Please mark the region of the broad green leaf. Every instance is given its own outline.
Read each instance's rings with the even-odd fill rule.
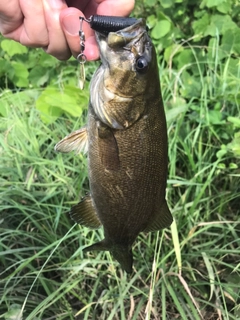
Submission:
[[[231,92],[237,99],[237,96],[240,97],[240,92],[236,92],[237,90],[235,89],[239,86],[240,70],[240,62],[239,60],[234,58],[230,58],[229,60],[228,69],[228,73],[229,77],[232,80],[230,85],[229,86],[229,93]]]
[[[151,7],[155,5],[156,5],[156,4],[158,0],[144,0],[144,5],[147,6]]]
[[[227,120],[235,125],[235,126],[240,128],[240,119],[236,117],[229,116],[227,119]]]
[[[228,149],[235,154],[235,156],[239,158],[240,156],[240,131],[234,134],[234,138],[233,138],[232,142],[227,145]]]
[[[12,304],[9,308],[8,313],[7,311],[4,315],[4,319],[7,320],[21,320],[22,318],[22,306],[18,304]]]
[[[169,62],[169,60],[172,59],[180,52],[184,50],[183,46],[176,44],[174,44],[170,46],[165,49],[164,54],[164,59],[168,64]]]
[[[167,20],[161,20],[163,21],[158,21],[152,30],[151,34],[153,38],[158,39],[159,39],[165,36],[171,29],[171,23]]]
[[[14,70],[11,63],[9,61],[2,58],[0,58],[0,76],[7,75],[5,76],[10,75],[14,76],[12,75],[14,75]]]
[[[28,51],[27,47],[22,45],[19,43],[12,40],[4,39],[1,43],[1,48],[11,57],[17,54],[21,54],[29,52]]]
[[[210,124],[214,124],[214,125],[218,124],[222,124],[226,122],[223,120],[222,119],[222,113],[218,110],[209,110],[208,113],[208,119]]]
[[[231,9],[231,5],[230,2],[223,2],[217,6],[217,10],[222,13],[225,14],[230,13]]]
[[[29,73],[29,80],[33,86],[43,86],[49,79],[49,74],[48,69],[42,67],[42,65],[36,65]]]
[[[216,14],[211,16],[211,20],[210,23],[205,32],[205,36],[209,35],[215,37],[213,36],[219,35],[223,35],[227,30],[232,29],[236,30],[238,28],[236,24],[229,15],[220,15]]]
[[[43,53],[42,51],[40,56],[39,63],[39,64],[44,67],[49,67],[51,68],[60,63],[56,58],[50,55],[43,51]]]
[[[208,13],[205,13],[202,17],[197,20],[194,21],[192,25],[194,32],[195,35],[204,35],[207,27],[209,25],[210,21],[210,17]]]
[[[147,17],[147,24],[150,29],[153,28],[157,21],[157,17],[155,15],[151,15]]]
[[[187,105],[184,101],[184,100],[179,98],[172,104],[172,108],[167,110],[166,113],[166,118],[168,123],[170,123],[177,120],[178,116],[183,114],[188,110],[188,106]]]
[[[184,98],[190,98],[197,97],[200,95],[201,89],[202,86],[199,78],[192,75],[185,70],[182,74],[183,86],[180,90],[180,91]]]
[[[229,168],[235,170],[233,169],[238,169],[238,165],[235,163],[230,163],[229,166]],[[240,149],[240,148],[239,147],[239,149]]]
[[[177,56],[176,60],[178,64],[178,69],[180,69],[184,66],[186,66],[194,61],[194,58],[193,53],[191,49],[185,48],[181,53]]]
[[[52,122],[55,119],[61,115],[64,111],[70,114],[75,117],[79,117],[82,113],[83,110],[87,107],[88,103],[88,99],[87,95],[85,91],[81,91],[80,89],[73,86],[66,86],[61,90],[57,87],[52,87],[48,86],[41,94],[36,102],[36,107],[43,115],[43,120],[48,123]]]
[[[206,6],[209,8],[215,7],[225,2],[227,0],[203,0],[201,4],[201,7]]]
[[[14,76],[12,80],[13,80],[15,86],[16,85],[18,87],[28,87],[29,83],[28,81],[28,77],[29,73],[27,68],[26,67],[23,63],[15,62],[13,60],[12,65],[14,69]]]
[[[228,53],[234,53],[238,55],[240,55],[240,29],[238,28],[231,30],[227,30],[223,35],[222,39],[222,43],[220,47],[221,51],[221,58],[225,57],[225,56],[230,54]]]
[[[160,0],[160,2],[163,8],[171,8],[173,6],[174,2],[174,0]]]

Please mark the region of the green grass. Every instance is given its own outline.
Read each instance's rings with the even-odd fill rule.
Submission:
[[[0,234],[0,318],[7,319],[109,319],[164,319],[240,319],[240,242],[239,209],[240,197],[239,176],[240,157],[237,148],[233,149],[232,144],[239,127],[227,118],[239,119],[240,111],[240,100],[239,96],[240,80],[232,72],[230,64],[218,65],[216,54],[213,61],[198,61],[197,54],[192,66],[199,69],[200,94],[189,99],[184,96],[187,90],[183,70],[168,69],[163,63],[160,67],[163,94],[168,122],[169,146],[169,176],[167,198],[175,219],[172,227],[161,232],[140,235],[134,245],[134,271],[132,276],[126,275],[107,252],[83,254],[81,248],[103,238],[102,230],[94,231],[73,224],[67,214],[69,209],[88,189],[86,157],[70,154],[58,155],[52,150],[61,137],[84,124],[85,118],[77,119],[66,116],[49,125],[43,123],[34,105],[38,92],[33,90],[25,91],[8,96],[8,92],[2,92],[0,101],[7,101],[7,116],[0,119],[1,134],[0,139]]]

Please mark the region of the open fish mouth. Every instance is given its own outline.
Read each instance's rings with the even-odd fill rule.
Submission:
[[[134,44],[139,42],[143,35],[147,33],[147,31],[145,23],[143,19],[138,19],[134,24],[123,29],[113,32],[109,32],[108,34],[96,31],[96,35],[97,41],[99,45],[101,59],[103,64],[107,62],[106,59],[105,55],[109,49],[111,50],[117,51],[121,48],[124,48],[126,50],[131,51],[132,47],[134,47]]]

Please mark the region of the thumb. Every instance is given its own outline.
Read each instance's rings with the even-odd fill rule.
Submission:
[[[66,40],[71,51],[73,56],[77,57],[80,52],[80,37],[79,39],[80,22],[79,17],[84,16],[82,12],[76,8],[71,7],[63,10],[60,15],[60,21]],[[83,31],[85,35],[85,48],[84,53],[88,60],[94,60],[98,59],[99,55],[97,44],[95,38],[94,31],[92,30],[87,22],[83,22]]]

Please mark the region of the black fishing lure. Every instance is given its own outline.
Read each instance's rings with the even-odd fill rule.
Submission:
[[[113,16],[97,15],[93,15],[88,19],[87,19],[83,17],[79,17],[80,21],[80,28],[79,32],[80,42],[80,52],[77,57],[78,62],[79,60],[80,66],[80,80],[79,85],[81,89],[83,89],[85,80],[85,76],[84,63],[85,63],[87,59],[84,53],[85,47],[85,36],[82,25],[83,25],[83,21],[87,22],[93,30],[103,34],[108,35],[109,32],[115,32],[128,27],[134,24],[138,21],[136,18],[126,17]]]
[[[93,15],[88,19],[83,19],[90,24],[90,27],[94,30],[98,32],[103,32],[101,33],[107,34],[110,32],[115,32],[125,28],[132,25],[137,22],[137,19],[130,17],[107,16],[104,15]]]

